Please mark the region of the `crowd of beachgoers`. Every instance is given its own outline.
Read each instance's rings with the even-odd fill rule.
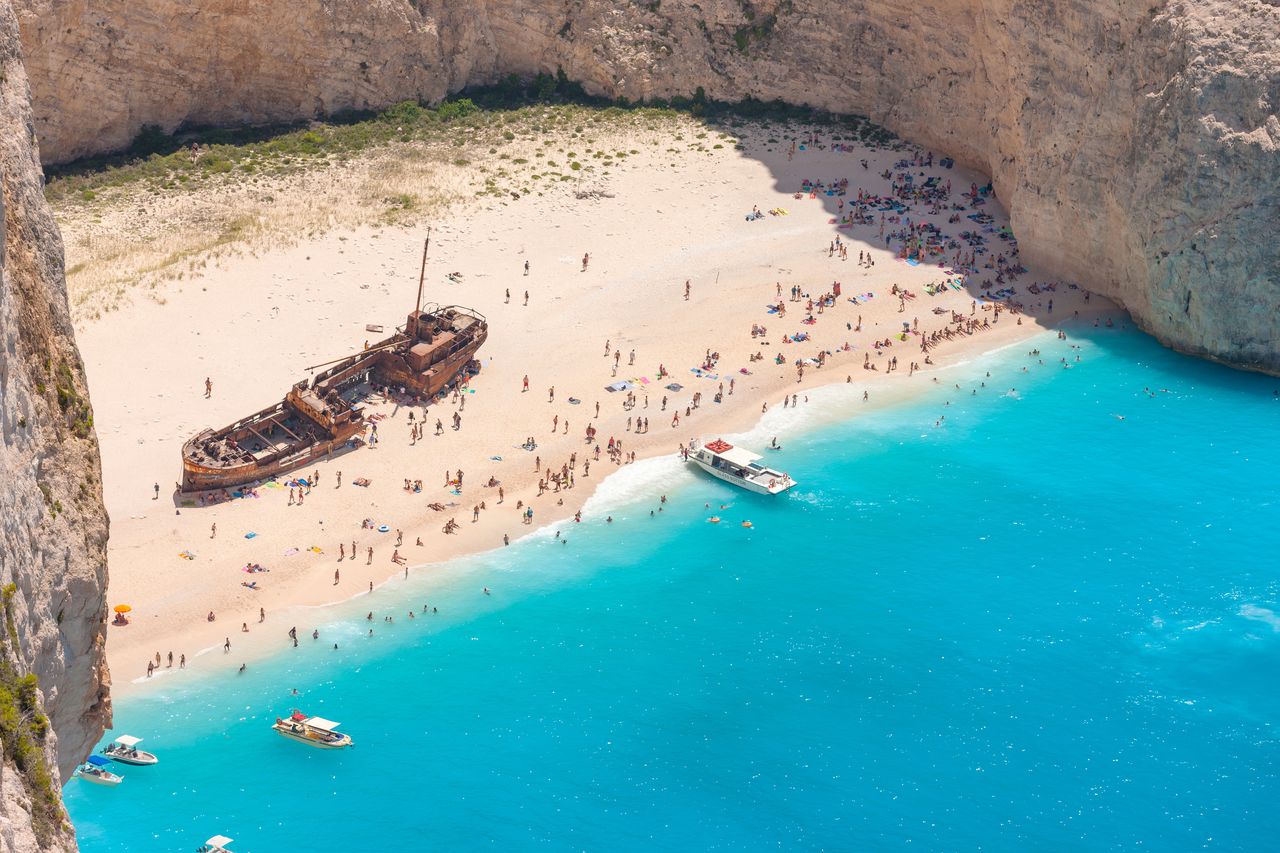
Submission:
[[[112,664],[123,679],[145,679],[218,658],[244,667],[257,652],[318,632],[293,608],[369,596],[368,623],[429,615],[377,604],[382,583],[428,571],[446,578],[448,561],[465,553],[511,546],[523,535],[549,525],[568,548],[576,525],[613,522],[583,510],[593,485],[624,465],[746,428],[773,406],[804,406],[809,388],[836,383],[855,386],[854,400],[874,405],[958,359],[1109,308],[1082,290],[1027,268],[991,184],[924,149],[854,145],[809,130],[778,149],[682,160],[656,152],[612,180],[611,194],[584,200],[561,194],[520,207],[468,206],[437,225],[439,254],[428,261],[428,298],[477,308],[491,327],[477,366],[434,400],[417,399],[394,387],[362,387],[359,400],[371,427],[358,448],[274,480],[202,495],[172,492],[181,443],[200,427],[227,424],[281,395],[305,370],[359,344],[366,317],[394,322],[411,308],[420,233],[402,228],[324,235],[261,258],[239,260],[168,296],[169,305],[139,304],[98,321],[82,334],[102,432],[109,507],[113,515],[111,602],[132,608],[111,631]],[[125,327],[141,331],[159,367],[147,390],[132,388],[106,344]],[[703,515],[663,496],[657,511]]]

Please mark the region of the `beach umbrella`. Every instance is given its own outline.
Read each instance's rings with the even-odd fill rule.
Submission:
[[[114,607],[114,611],[117,613],[126,613],[132,610],[131,606],[126,604],[120,604]]]

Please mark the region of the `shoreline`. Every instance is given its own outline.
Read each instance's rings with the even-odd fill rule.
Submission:
[[[312,628],[344,618],[357,618],[356,603],[387,588],[393,593],[409,584],[429,584],[435,590],[453,590],[465,575],[475,573],[475,562],[503,551],[500,545],[460,551],[438,560],[409,564],[407,577],[401,570],[391,570],[374,583],[373,590],[357,591],[346,597],[321,601],[298,601],[272,613],[281,636],[251,631],[247,644],[242,634],[231,656],[218,655],[221,644],[216,642],[199,649],[188,657],[188,663],[208,658],[203,667],[193,668],[194,677],[204,679],[234,670],[240,664],[255,665],[274,660],[289,649],[286,624],[298,623],[300,639]],[[589,509],[607,483],[636,469],[624,465],[612,470],[565,506],[563,513],[511,540],[511,547],[526,546],[573,525],[573,510]],[[867,387],[853,382],[849,399],[836,403],[836,409],[814,409],[803,403],[798,420],[766,430],[790,438],[831,425],[852,412],[857,392]],[[943,362],[924,375],[930,378],[939,377],[977,361],[986,360],[1050,333],[1049,329],[1033,327],[1030,333],[1007,340],[989,349],[968,349],[960,353],[967,357]],[[870,416],[914,403],[940,388],[936,383],[921,383],[915,386],[897,385],[897,394],[888,399],[877,398],[858,416]],[[165,668],[151,679],[141,676],[113,683],[116,697],[141,696],[148,685],[164,690],[167,677],[180,677],[182,670]],[[735,424],[724,429],[721,434],[740,441],[743,434],[760,433],[773,408],[743,426]],[[819,395],[848,387],[850,383],[834,381],[802,385],[798,393]],[[599,510],[609,512],[641,500],[632,495],[618,499],[610,496]],[[636,462],[652,464],[673,455],[658,452],[638,458]],[[304,627],[299,618],[313,612],[318,618]],[[1097,316],[1108,316],[1118,309],[1098,310]],[[431,578],[424,578],[421,573],[430,571]],[[374,607],[375,618],[383,615]],[[464,563],[459,567],[451,567],[450,563]],[[584,524],[596,520],[584,517]],[[398,603],[403,608],[403,592]],[[680,463],[679,470],[689,470]]]
[[[263,487],[255,498],[196,508],[152,499],[152,485],[172,482],[181,443],[199,428],[226,423],[271,402],[315,364],[359,348],[366,324],[402,324],[421,252],[420,232],[398,227],[340,229],[212,268],[86,324],[80,334],[103,452],[104,482],[111,521],[109,606],[130,603],[132,624],[109,629],[108,655],[119,693],[130,690],[156,652],[202,661],[230,637],[233,658],[289,628],[281,614],[354,600],[405,572],[389,559],[395,549],[413,566],[437,566],[517,540],[581,509],[614,466],[581,438],[587,422],[641,460],[672,452],[692,437],[740,432],[780,405],[783,396],[847,382],[879,398],[909,388],[907,363],[923,359],[914,329],[893,347],[882,347],[909,319],[923,334],[952,326],[953,317],[992,318],[968,290],[923,291],[950,273],[934,264],[910,266],[874,240],[874,225],[839,231],[833,224],[835,196],[795,199],[801,180],[855,177],[876,192],[888,191],[879,174],[915,150],[846,146],[791,156],[777,151],[641,151],[608,179],[608,194],[583,201],[565,189],[512,206],[490,200],[457,207],[434,224],[427,299],[472,306],[489,317],[490,337],[478,355],[484,366],[463,395],[422,408],[373,402],[381,443],[314,466],[321,478],[302,506],[285,505],[287,489]],[[941,370],[1049,329],[1045,312],[1028,303],[1021,315],[1004,312],[990,328],[944,343],[918,377],[921,389]],[[1115,306],[1066,287],[1042,297],[1023,297],[1028,282],[1047,280],[1031,270],[1015,282],[1021,300],[1059,301],[1057,320],[1108,313]],[[574,487],[536,496],[537,481],[566,464],[576,454]],[[463,427],[410,440],[408,422],[448,421],[457,412]],[[839,280],[844,294],[805,325],[806,302],[829,288]],[[266,565],[257,592],[239,586],[246,561]],[[405,532],[404,545],[359,526],[363,517]],[[635,408],[603,388],[620,380],[634,380]],[[455,491],[438,485],[443,470],[465,469],[467,487]],[[827,365],[796,378],[795,361],[823,352]],[[361,558],[338,561],[335,549],[357,539]],[[710,380],[696,374],[708,351],[720,353]],[[963,186],[981,178],[956,168],[943,176]],[[516,503],[535,506],[534,525],[520,524]],[[946,231],[948,210],[917,214]],[[1008,221],[993,203],[987,234]],[[849,248],[847,260],[827,248],[837,234]],[[901,382],[889,381],[887,366],[901,356]],[[454,516],[462,530],[443,536],[438,526]],[[405,478],[423,481],[421,495],[400,488]],[[506,500],[480,484],[500,478]],[[783,212],[743,221],[753,207]],[[783,291],[794,284],[807,296],[790,302]],[[789,310],[785,319],[764,309],[779,301]],[[893,285],[913,292],[910,302],[892,297]],[[518,449],[525,436],[535,436],[537,451]],[[637,416],[651,420],[648,433],[634,431]],[[779,340],[802,331],[810,338],[797,344]],[[202,398],[205,376],[213,378],[212,398]],[[372,480],[368,490],[350,485],[357,476]],[[431,511],[427,502],[452,503],[446,512]],[[711,401],[724,382],[724,403]]]

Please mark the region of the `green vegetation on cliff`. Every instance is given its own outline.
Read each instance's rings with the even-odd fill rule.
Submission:
[[[379,113],[341,113],[319,121],[257,127],[182,130],[171,135],[154,126],[145,126],[127,151],[49,168],[45,196],[55,205],[93,204],[104,189],[143,183],[158,191],[193,189],[227,178],[282,175],[350,158],[375,148],[398,143],[425,142],[465,147],[479,143],[491,145],[490,154],[498,154],[496,147],[518,138],[567,131],[570,138],[585,135],[587,123],[604,124],[623,117],[653,123],[683,115],[697,117],[721,129],[740,128],[745,121],[841,125],[853,137],[882,144],[891,141],[892,134],[860,117],[835,116],[805,107],[750,100],[729,104],[708,100],[700,88],[691,96],[635,103],[590,97],[561,73],[524,79],[511,75],[495,86],[469,91],[433,107],[406,100]]]
[[[39,843],[44,847],[62,827],[66,820],[57,786],[48,765],[44,742],[49,729],[49,720],[40,708],[37,677],[33,674],[20,675],[16,665],[18,637],[12,610],[16,587],[12,582],[3,587],[2,596],[5,624],[5,642],[0,643],[0,743],[5,759],[11,761],[24,778],[31,796],[32,825]]]

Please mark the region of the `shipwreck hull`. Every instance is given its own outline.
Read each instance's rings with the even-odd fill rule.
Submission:
[[[360,353],[339,360],[312,381],[297,383],[279,403],[217,431],[205,430],[188,441],[183,447],[183,473],[180,489],[182,493],[229,489],[276,477],[344,451],[351,439],[367,429],[361,410],[342,395],[364,380],[396,388],[430,401],[472,366],[474,356],[487,337],[487,321],[478,312],[458,306],[430,310],[415,309],[404,329]]]
[[[282,458],[262,463],[254,462],[241,465],[217,467],[199,464],[184,456],[183,475],[181,489],[183,493],[227,489],[250,484],[284,474],[319,460],[346,452],[348,443],[363,432],[362,425],[350,433],[303,447]]]

